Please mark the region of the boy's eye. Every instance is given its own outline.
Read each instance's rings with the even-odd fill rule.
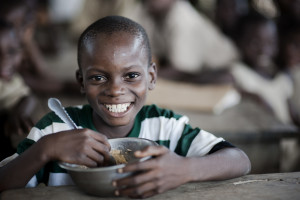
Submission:
[[[132,79],[137,78],[141,75],[140,74],[136,72],[133,72],[126,74],[125,79]]]
[[[106,80],[107,80],[106,77],[99,75],[95,76],[92,76],[88,78],[92,81],[95,81],[100,82],[98,81],[102,82]]]

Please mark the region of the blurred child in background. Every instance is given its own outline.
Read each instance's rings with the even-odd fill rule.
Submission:
[[[291,123],[291,119],[288,106],[288,100],[291,96],[293,92],[293,86],[291,80],[286,74],[279,70],[279,68],[275,63],[275,57],[277,56],[278,46],[278,39],[277,28],[275,22],[258,13],[253,12],[240,19],[237,29],[237,34],[236,43],[240,51],[243,63],[236,64],[232,70],[232,74],[237,85],[242,91],[255,96],[274,113],[277,118],[282,122],[286,124]]]
[[[158,61],[160,68],[159,76],[175,80],[202,83],[213,83],[228,82],[232,81],[230,74],[227,71],[229,66],[239,57],[233,42],[220,32],[215,24],[207,17],[194,8],[189,1],[177,0],[144,0],[139,2],[131,9],[123,15],[135,20],[144,26],[149,36],[154,56]]]
[[[2,21],[0,21],[0,160],[15,152],[15,147],[12,143],[12,137],[17,137],[16,134],[24,138],[32,127],[34,122],[32,118],[32,115],[34,111],[36,102],[34,98],[30,93],[30,89],[27,87],[22,78],[17,72],[21,62],[23,54],[19,38],[12,25]]]
[[[36,14],[37,10],[36,11],[37,2],[34,0],[5,0],[1,1],[0,14],[0,19],[7,22],[12,24],[16,30],[19,37],[24,50],[24,55],[22,63],[22,68],[19,69],[19,71],[27,85],[35,92],[40,95],[50,95],[62,93],[73,94],[79,95],[78,91],[79,87],[77,83],[57,79],[56,77],[52,75],[50,70],[47,67],[46,63],[40,50],[34,38],[37,18]]]
[[[249,1],[247,0],[216,0],[215,9],[215,21],[216,23],[220,28],[222,32],[231,38],[235,38],[236,36],[236,27],[240,18],[248,13],[249,9]]]
[[[300,128],[300,23],[292,23],[283,30],[281,30],[280,39],[279,63],[282,69],[287,72],[293,82],[294,90],[292,97],[289,100],[289,106],[292,119],[295,124]]]

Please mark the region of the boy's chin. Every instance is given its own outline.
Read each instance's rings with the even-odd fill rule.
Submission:
[[[126,126],[130,124],[130,121],[126,120],[127,121],[123,120],[125,121],[117,121],[111,122],[111,126],[118,127],[122,126]]]

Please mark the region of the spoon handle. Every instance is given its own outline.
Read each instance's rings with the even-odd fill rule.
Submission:
[[[55,112],[55,114],[61,118],[61,120],[70,126],[70,128],[74,129],[78,129],[78,127],[71,118],[67,112],[64,108],[59,100],[55,98],[49,98],[48,101],[48,106],[51,110]],[[114,157],[113,158],[111,154],[110,155],[109,162],[108,160],[109,165],[115,165],[116,163],[116,161]]]
[[[55,98],[49,98],[48,101],[48,106],[51,110],[55,112],[55,114],[61,118],[61,120],[70,126],[70,128],[74,129],[78,129],[77,125],[76,125],[67,112],[64,108],[59,100]]]

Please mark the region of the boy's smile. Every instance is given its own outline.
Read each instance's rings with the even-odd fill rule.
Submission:
[[[107,34],[102,33],[86,42],[82,55],[81,68],[77,74],[77,78],[81,85],[83,91],[86,95],[89,102],[93,109],[93,118],[95,126],[98,131],[110,137],[118,137],[127,135],[133,126],[135,117],[143,106],[146,98],[148,89],[153,89],[156,77],[156,68],[154,64],[150,65],[148,61],[148,56],[143,46],[143,42],[140,38],[124,32],[117,32],[119,33]],[[112,134],[107,132],[114,129]]]

